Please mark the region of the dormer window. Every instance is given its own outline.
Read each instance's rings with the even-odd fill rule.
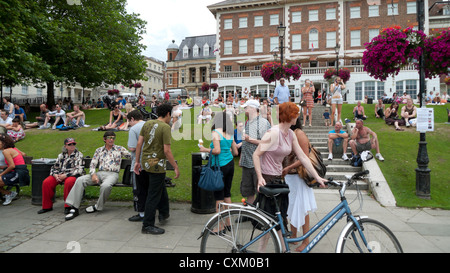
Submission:
[[[183,49],[183,58],[188,58],[189,52],[189,48],[185,45]]]
[[[210,48],[208,44],[206,43],[203,47],[203,56],[209,56],[210,52],[209,53],[210,49]]]
[[[194,45],[193,50],[193,57],[198,57],[199,55],[199,47],[196,45]]]

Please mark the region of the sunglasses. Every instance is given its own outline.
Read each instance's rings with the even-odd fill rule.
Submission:
[[[70,143],[66,145],[70,146],[75,146],[77,144],[75,143]]]
[[[116,137],[114,136],[107,136],[106,139],[111,140],[115,140]]]

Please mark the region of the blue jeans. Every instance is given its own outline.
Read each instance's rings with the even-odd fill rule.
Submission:
[[[143,227],[152,226],[156,225],[155,224],[156,210],[159,210],[159,215],[165,216],[169,216],[169,200],[167,191],[165,185],[165,173],[152,173],[148,172],[148,192],[146,201],[145,206],[145,213],[143,221]]]

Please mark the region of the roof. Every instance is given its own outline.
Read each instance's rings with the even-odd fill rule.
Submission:
[[[175,60],[191,60],[196,59],[215,58],[214,52],[216,41],[216,35],[214,34],[212,35],[197,36],[191,37],[186,37],[180,44],[178,53]],[[194,45],[198,45],[199,51],[198,56],[194,57],[193,54]],[[204,56],[204,52],[203,52],[205,43],[209,45],[209,52],[207,56]],[[188,57],[183,59],[184,49],[185,47],[187,47],[189,51],[188,52]]]

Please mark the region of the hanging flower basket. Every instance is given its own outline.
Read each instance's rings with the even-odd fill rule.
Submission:
[[[263,64],[261,71],[261,75],[266,82],[269,83],[276,81],[282,78],[286,78],[289,82],[292,76],[292,80],[297,80],[301,77],[302,71],[301,66],[289,60],[283,67],[279,62],[270,62]]]
[[[326,70],[324,74],[324,79],[328,81],[330,81],[336,74],[336,69],[334,68],[330,68]]]
[[[115,96],[113,95],[117,95],[121,92],[117,89],[112,89],[107,91],[108,95]]]
[[[134,88],[138,88],[142,87],[142,84],[138,82],[134,84]]]
[[[204,82],[202,85],[201,90],[204,92],[208,91],[210,89],[210,85]]]
[[[424,44],[424,65],[425,75],[427,78],[431,78],[435,76],[448,74],[449,70],[450,62],[450,30],[444,30],[441,34],[433,36],[428,36]]]
[[[341,68],[340,70],[339,68],[338,75],[342,80],[345,84],[350,78],[350,70],[346,68]]]
[[[216,91],[218,87],[218,84],[216,83],[211,83],[209,87],[214,91]]]
[[[446,85],[450,85],[450,76],[446,76],[444,79],[444,81]]]
[[[370,76],[383,81],[390,75],[397,75],[401,68],[412,62],[417,61],[422,53],[424,43],[426,36],[422,31],[418,31],[408,28],[403,30],[398,26],[383,29],[377,37],[373,38],[371,42],[365,44],[366,50],[363,54],[362,62],[364,66],[364,70],[369,73]]]

